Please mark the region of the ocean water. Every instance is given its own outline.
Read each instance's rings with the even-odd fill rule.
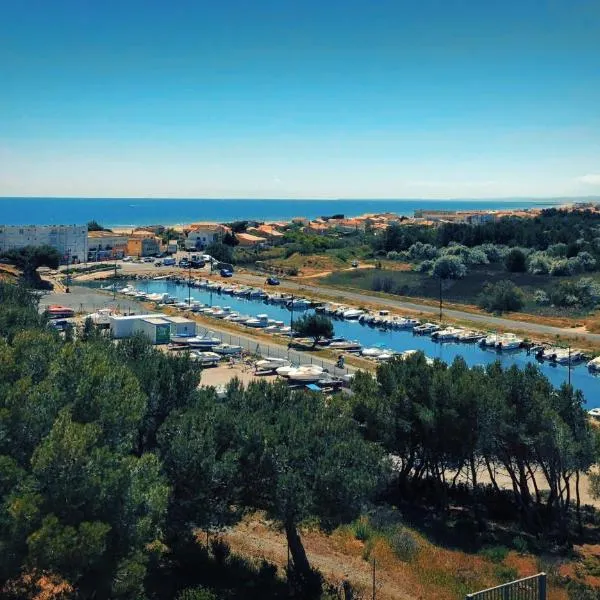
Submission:
[[[447,210],[546,207],[565,202],[558,200],[422,200],[418,199],[378,200],[270,200],[256,199],[240,200],[218,199],[123,199],[55,198],[25,198],[5,197],[0,199],[0,225],[84,224],[91,220],[95,220],[104,226],[138,226],[156,224],[174,225],[200,221],[215,221],[228,222],[236,220],[253,219],[262,221],[271,220],[286,220],[300,216],[311,218],[336,214],[351,216],[373,212],[392,212],[411,217],[416,209],[443,209]]]

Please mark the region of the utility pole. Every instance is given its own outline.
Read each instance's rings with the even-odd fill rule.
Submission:
[[[113,301],[116,300],[116,296],[117,276],[117,267],[116,256],[115,258],[114,267],[113,286]]]
[[[442,322],[443,307],[442,290],[442,279],[440,276],[439,281],[439,314],[440,326]]]
[[[191,261],[188,261],[188,309],[190,309],[191,305]]]
[[[376,596],[376,563],[375,558],[373,558],[372,569],[372,600],[375,600]]]
[[[66,279],[66,287],[65,291],[66,293],[70,293],[70,287],[69,289],[70,281],[70,275],[69,271],[70,261],[70,249],[67,249],[67,258]]]
[[[571,347],[569,344],[568,349],[568,384],[570,387],[571,383]]]
[[[293,330],[293,323],[294,303],[294,297],[293,293],[291,297],[290,308],[291,312],[290,321],[290,329]],[[291,330],[290,335],[292,332]]]

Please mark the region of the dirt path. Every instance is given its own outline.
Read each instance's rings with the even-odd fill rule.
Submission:
[[[346,578],[359,590],[367,591],[372,589],[372,565],[362,558],[361,554],[353,555],[342,551],[331,538],[323,534],[308,532],[301,535],[311,564],[318,569],[329,582],[337,586]],[[283,569],[287,564],[287,544],[284,534],[273,530],[260,520],[254,519],[243,523],[227,533],[225,537],[235,552],[259,560],[263,558]],[[377,599],[382,600],[419,600],[419,596],[414,595],[405,589],[406,581],[401,573],[379,569],[376,573],[376,581]],[[362,546],[361,542],[356,542],[357,546]]]

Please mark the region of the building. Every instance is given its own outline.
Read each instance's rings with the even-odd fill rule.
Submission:
[[[88,260],[93,261],[108,259],[122,258],[126,254],[127,250],[128,236],[124,234],[119,234],[107,231],[88,231]]]
[[[443,210],[415,210],[414,215],[415,219],[422,219],[428,221],[453,223],[480,224],[490,222],[495,220],[497,216],[496,212],[487,211],[465,211]]]
[[[161,242],[160,238],[156,237],[153,232],[142,230],[137,230],[132,233],[127,242],[127,255],[132,256],[144,257],[145,256],[155,256],[161,252]]]
[[[178,249],[178,240],[174,239],[175,240],[168,240],[166,253],[173,254],[177,253]]]
[[[279,231],[272,226],[263,224],[256,227],[249,227],[245,232],[260,237],[262,237],[274,242],[283,238],[284,234]],[[236,237],[240,235],[237,233]]]
[[[196,250],[203,249],[212,243],[221,240],[226,233],[231,233],[231,229],[224,225],[212,222],[195,223],[190,226],[185,242],[185,246],[186,250]]]
[[[141,333],[147,336],[153,344],[158,344],[169,343],[171,335],[194,336],[196,331],[196,325],[194,321],[176,316],[168,316],[161,314],[142,314],[138,315],[111,315],[109,319],[112,338],[117,339],[128,338],[137,333]]]
[[[62,263],[70,262],[77,263],[86,261],[88,253],[88,234],[87,225],[68,225],[20,226],[0,225],[0,251],[4,251],[21,248],[27,246],[37,246],[48,245],[56,249],[60,253]]]
[[[256,246],[267,243],[267,239],[266,238],[246,233],[237,233],[236,238],[238,241],[240,247],[249,247]]]

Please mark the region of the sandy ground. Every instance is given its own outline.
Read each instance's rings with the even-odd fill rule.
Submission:
[[[273,381],[278,378],[274,375],[256,375],[251,365],[237,363],[232,367],[228,363],[219,365],[215,367],[211,367],[207,368],[202,371],[201,386],[217,386],[226,384],[233,379],[237,377],[242,383],[247,384],[255,380],[262,380]]]
[[[121,314],[141,313],[146,309],[138,302],[127,297],[118,296],[114,300],[112,295],[81,286],[71,286],[69,294],[63,291],[55,291],[45,294],[40,301],[40,310],[51,305],[60,305],[70,307],[77,313],[91,313],[101,308],[110,308]]]

